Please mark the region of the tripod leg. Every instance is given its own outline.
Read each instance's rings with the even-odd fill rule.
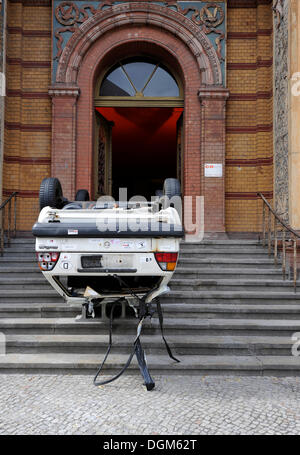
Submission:
[[[141,373],[145,381],[145,385],[148,391],[151,391],[155,386],[155,384],[149,372],[146,361],[144,352],[141,345],[139,338],[136,342],[136,348],[135,352],[138,362]]]

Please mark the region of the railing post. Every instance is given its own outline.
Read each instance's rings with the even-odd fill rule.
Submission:
[[[300,235],[282,220],[276,213],[270,204],[259,191],[258,196],[263,200],[263,213],[262,217],[263,227],[263,246],[266,246],[266,228],[268,231],[268,254],[271,255],[272,251],[272,246],[274,246],[274,262],[276,266],[278,263],[278,255],[279,243],[280,237],[282,242],[282,271],[283,279],[286,280],[287,270],[288,267],[288,279],[292,281],[292,261],[293,263],[293,281],[295,290],[296,292],[298,274],[297,265],[297,241],[300,237]],[[293,255],[287,255],[286,248],[287,241],[289,246],[294,241]],[[265,211],[267,206],[268,211],[267,229],[266,227],[266,215]],[[270,215],[274,216],[274,223],[273,230],[271,225],[272,221]],[[288,238],[286,238],[286,233],[289,233]],[[279,234],[281,231],[281,237]]]
[[[293,273],[294,271],[294,289],[296,293],[297,276],[297,240],[295,236],[294,237],[294,268]]]
[[[274,218],[274,262],[276,266],[278,262],[278,247],[277,230],[277,221],[275,215]]]
[[[282,245],[283,253],[282,266],[283,280],[287,279],[286,278],[286,258],[285,241],[285,230],[283,230],[282,233]]]
[[[266,235],[265,228],[265,205],[263,201],[263,216],[262,221],[263,219],[262,223],[263,222],[263,245],[265,248],[265,233]]]
[[[1,256],[3,256],[4,244],[4,208],[1,212],[1,233],[0,244],[0,248]]]
[[[8,214],[7,231],[7,241],[9,247],[10,244],[10,232],[11,216],[11,201],[10,199],[8,206]]]
[[[271,212],[269,208],[268,210],[268,254],[269,258],[271,254]]]
[[[16,236],[16,224],[17,216],[16,218],[17,212],[17,197],[15,193],[14,200],[14,239]]]

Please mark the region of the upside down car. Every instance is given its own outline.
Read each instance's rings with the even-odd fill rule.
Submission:
[[[40,189],[40,214],[32,230],[36,240],[37,261],[42,272],[53,288],[69,303],[79,303],[82,307],[81,321],[95,317],[95,306],[100,305],[104,310],[101,315],[106,316],[105,307],[108,302],[127,302],[134,310],[139,319],[138,333],[134,343],[134,349],[130,356],[136,353],[148,391],[155,386],[149,374],[139,338],[142,322],[146,316],[151,315],[149,309],[152,301],[160,295],[169,291],[168,284],[175,270],[179,251],[179,245],[183,232],[180,217],[170,200],[180,199],[180,183],[175,179],[166,179],[164,185],[164,195],[151,202],[130,202],[126,201],[116,202],[108,198],[101,198],[96,201],[90,201],[87,190],[78,190],[75,201],[70,202],[64,198],[59,180],[55,178],[47,178],[42,181]],[[157,308],[162,329],[162,315],[159,302]],[[173,357],[164,338],[169,354]],[[113,309],[111,309],[111,322],[113,317]]]

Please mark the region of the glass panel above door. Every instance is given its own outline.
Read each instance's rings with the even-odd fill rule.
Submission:
[[[147,97],[180,97],[180,91],[177,82],[170,72],[158,61],[140,57],[128,59],[121,61],[111,69],[105,76],[101,83],[99,95],[109,97],[134,97],[138,98]]]
[[[121,67],[120,66],[114,69],[106,76],[101,85],[100,92],[100,96],[135,96],[135,91],[131,85],[129,81]]]
[[[171,75],[171,74],[164,69],[160,67],[158,67],[155,73],[149,82],[143,93],[145,97],[146,96],[155,97],[153,96],[166,97],[179,97],[179,89],[177,84],[175,80]]]

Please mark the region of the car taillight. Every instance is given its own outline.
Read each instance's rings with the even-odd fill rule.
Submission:
[[[178,253],[156,252],[155,255],[156,260],[162,270],[168,271],[172,271],[175,269],[178,255]]]
[[[48,271],[53,269],[57,262],[59,258],[60,253],[56,252],[38,252],[40,253],[36,253],[38,261],[39,266],[42,271]]]

